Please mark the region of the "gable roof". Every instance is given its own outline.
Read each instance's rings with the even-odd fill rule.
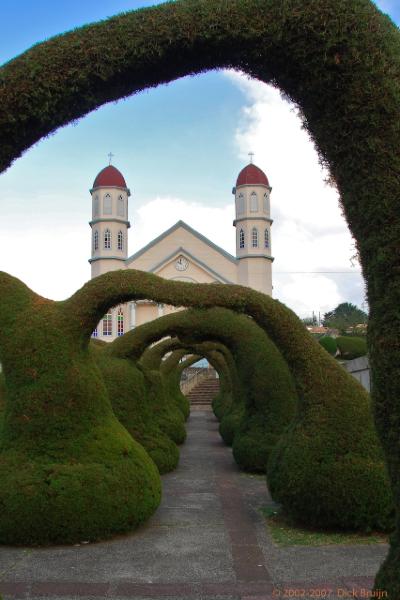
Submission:
[[[141,249],[129,257],[125,261],[127,264],[143,255],[143,254],[156,245],[175,231],[180,228],[184,229],[211,248],[236,265],[238,262],[236,258],[191,227],[180,219],[177,223],[157,237]]]
[[[180,246],[175,249],[174,252],[152,267],[148,272],[155,273],[160,270],[173,259],[179,255],[183,255],[190,259],[193,263],[205,270],[207,273],[221,282],[230,284],[235,283],[223,276],[203,262],[196,257],[184,248],[185,247]]]

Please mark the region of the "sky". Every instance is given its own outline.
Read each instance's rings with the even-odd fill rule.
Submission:
[[[184,78],[103,107],[36,144],[0,176],[0,268],[21,279],[36,292],[56,300],[68,297],[89,279],[91,198],[89,191],[97,174],[108,162],[108,153],[113,152],[113,163],[123,174],[131,190],[130,207],[129,256],[181,219],[230,253],[235,254],[234,199],[231,192],[239,172],[249,161],[248,152],[254,152],[254,162],[265,171],[273,189],[271,197],[274,296],[289,306],[302,318],[325,313],[346,300],[366,309],[364,286],[359,265],[352,260],[354,244],[340,210],[336,190],[325,183],[327,176],[319,166],[316,152],[301,124],[294,108],[281,98],[278,90],[236,72],[214,71],[200,76]],[[1,0],[2,21],[8,23],[0,39],[0,65],[9,60],[35,43],[76,27],[122,12],[159,3],[144,0]],[[399,25],[400,7],[398,0],[380,0],[375,3]]]

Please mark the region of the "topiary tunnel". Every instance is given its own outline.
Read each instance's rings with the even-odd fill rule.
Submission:
[[[400,252],[400,217],[398,209],[400,194],[400,35],[393,23],[379,12],[370,0],[284,0],[178,0],[157,7],[126,14],[101,23],[83,28],[38,45],[4,66],[0,73],[1,112],[0,117],[0,168],[4,169],[29,146],[58,127],[85,114],[106,102],[177,77],[216,68],[232,67],[241,69],[252,76],[275,84],[301,108],[305,125],[339,189],[347,221],[356,240],[367,285],[370,314],[368,339],[372,370],[375,419],[385,451],[397,507],[400,508],[400,375],[398,369],[400,354],[399,276]],[[397,527],[388,558],[377,577],[376,586],[389,591],[391,599],[400,596],[400,527],[398,510]]]
[[[5,293],[0,299],[2,313],[0,359],[3,363],[6,386],[6,408],[3,425],[0,485],[0,534],[5,541],[67,541],[82,535],[90,539],[116,531],[129,529],[153,511],[158,500],[156,492],[157,479],[151,464],[143,460],[143,474],[135,453],[125,429],[120,430],[118,445],[111,442],[118,432],[101,376],[89,348],[90,335],[103,314],[118,303],[145,298],[168,304],[195,306],[201,308],[220,306],[248,314],[268,335],[285,357],[296,384],[299,401],[297,416],[279,448],[268,474],[273,493],[292,514],[306,521],[351,526],[387,526],[391,509],[391,499],[382,458],[372,424],[368,394],[310,336],[294,313],[276,300],[247,288],[233,285],[197,284],[168,281],[140,271],[128,270],[108,273],[90,281],[65,302],[53,302],[36,295],[20,281],[4,273],[0,274],[0,284]],[[119,496],[114,484],[120,468],[126,469],[127,460],[132,460],[132,481],[143,476],[144,495],[132,497],[131,503],[114,510],[114,502]],[[107,527],[89,519],[97,490],[92,481],[93,468],[110,474],[102,496]],[[144,348],[159,337],[158,321],[140,327],[141,331],[153,330],[153,336],[137,334],[133,357],[140,356]],[[116,359],[130,355],[128,334],[112,343]],[[43,488],[39,513],[32,528],[31,520],[38,507],[36,493],[31,497],[31,487],[25,483],[33,478]],[[77,510],[87,519],[65,524],[64,502],[71,516]],[[88,472],[79,475],[79,485],[75,481],[78,466],[86,465]],[[60,469],[68,472],[69,482],[60,484]],[[49,477],[55,488],[52,494],[48,493]],[[15,497],[21,502],[20,512],[15,510]],[[289,480],[296,483],[291,492],[286,484]],[[329,499],[324,491],[328,485],[330,490]],[[179,314],[169,316],[178,320]],[[15,465],[20,465],[16,476]]]
[[[235,459],[242,468],[252,471],[265,472],[266,465],[272,449],[282,433],[294,416],[297,404],[296,394],[290,373],[284,359],[275,346],[260,327],[246,316],[236,314],[221,308],[212,308],[205,311],[194,310],[177,312],[147,323],[117,339],[111,344],[112,352],[119,356],[137,356],[143,347],[168,335],[177,335],[185,343],[195,343],[201,341],[216,341],[228,347],[234,359],[243,394],[221,421],[220,432],[227,444],[232,445]],[[157,347],[163,352],[163,342],[148,350],[144,354],[157,354]]]

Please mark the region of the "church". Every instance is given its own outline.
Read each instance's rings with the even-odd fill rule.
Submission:
[[[167,279],[197,283],[218,283],[240,284],[272,296],[272,272],[271,239],[270,195],[272,189],[265,173],[251,162],[239,172],[233,192],[235,200],[235,219],[233,223],[236,239],[236,256],[231,255],[184,222],[178,222],[131,256],[127,255],[129,227],[128,210],[130,191],[123,175],[116,167],[110,164],[99,172],[90,191],[92,199],[92,219],[89,223],[92,231],[91,272],[92,278],[117,269],[136,269],[152,273]],[[110,341],[139,325],[176,310],[174,307],[158,304],[151,301],[141,300],[116,307],[105,314],[92,335],[105,341]]]

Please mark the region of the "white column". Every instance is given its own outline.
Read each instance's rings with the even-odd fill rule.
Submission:
[[[130,313],[130,322],[129,327],[130,329],[134,329],[136,325],[136,302],[131,302],[129,303]]]

